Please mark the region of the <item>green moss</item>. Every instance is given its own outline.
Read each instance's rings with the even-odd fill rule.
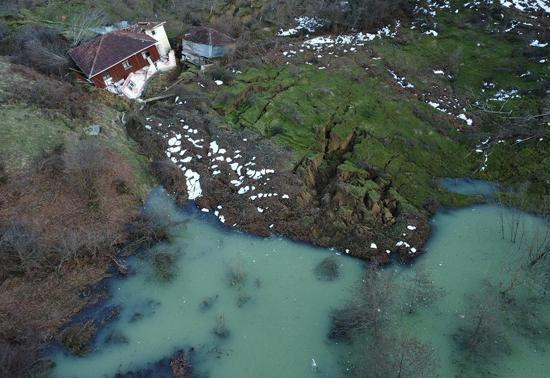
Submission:
[[[337,167],[341,172],[354,173],[365,172],[366,168],[388,173],[402,196],[417,207],[421,206],[425,199],[435,195],[439,199],[446,199],[440,192],[433,192],[432,177],[461,176],[473,171],[473,162],[468,156],[469,148],[440,133],[429,123],[419,117],[418,106],[425,112],[435,112],[425,104],[394,96],[380,79],[369,77],[359,68],[352,67],[342,72],[326,72],[306,65],[298,68],[268,68],[264,70],[253,69],[237,77],[235,84],[225,89],[230,95],[225,98],[230,99],[220,111],[226,114],[227,121],[237,127],[251,128],[266,136],[270,136],[293,149],[301,156],[320,151],[328,144],[330,149],[338,150],[338,155],[325,155],[326,164],[330,164],[330,159],[340,159],[339,154],[345,153],[345,162]],[[361,182],[354,182],[349,189],[354,195],[361,196],[368,192],[374,202],[379,199],[379,186],[372,181],[365,180]],[[293,85],[281,86],[278,78],[293,78]],[[346,150],[346,145],[354,135],[353,145]],[[457,134],[450,127],[448,135]],[[275,129],[277,133],[271,136],[270,131]]]

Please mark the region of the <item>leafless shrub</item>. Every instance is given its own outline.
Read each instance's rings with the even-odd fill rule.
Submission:
[[[206,72],[207,75],[213,80],[220,80],[226,83],[227,83],[231,82],[234,78],[234,74],[226,68],[221,66],[219,64],[209,68]]]
[[[225,317],[223,313],[222,313],[217,316],[216,320],[216,324],[213,330],[214,334],[219,337],[222,338],[226,338],[228,337],[230,332],[229,331],[226,325]]]
[[[84,194],[90,206],[94,207],[94,202],[97,201],[98,191],[97,185],[99,178],[103,176],[107,171],[108,161],[106,147],[98,141],[94,139],[86,139],[68,145],[63,156],[64,165],[67,184],[76,186],[80,193]]]
[[[46,376],[47,364],[42,358],[43,342],[38,338],[38,334],[35,330],[23,329],[12,330],[11,334],[4,334],[0,335],[0,377],[20,378],[33,377],[41,377]]]
[[[143,118],[135,113],[131,113],[128,117],[126,124],[126,130],[129,136],[138,143],[147,154],[149,156],[156,161],[160,161],[164,160],[166,156],[164,150],[165,143],[162,138],[145,128],[145,124]]]
[[[0,278],[4,278],[13,274],[21,274],[29,271],[38,265],[40,258],[43,258],[43,251],[38,240],[28,227],[18,224],[12,224],[0,228]]]
[[[151,254],[151,262],[153,269],[155,278],[162,282],[171,282],[176,276],[175,266],[176,258],[174,254],[168,252],[158,251]]]
[[[212,23],[212,27],[217,30],[226,34],[234,38],[238,37],[242,33],[243,29],[243,25],[241,21],[237,18],[233,17],[229,15],[223,15],[218,18]]]
[[[37,168],[16,174],[4,185],[0,186],[0,217],[5,228],[2,233],[2,247],[10,253],[2,253],[1,258],[6,258],[6,267],[17,263],[18,269],[25,272],[39,273],[59,269],[68,262],[76,259],[97,258],[103,259],[115,254],[119,246],[125,242],[127,237],[127,230],[125,226],[135,215],[135,200],[131,194],[133,190],[133,174],[130,166],[117,154],[105,146],[97,146],[98,140],[74,142],[64,151],[57,150],[51,155],[37,162]],[[130,190],[130,194],[119,194],[113,182],[119,179],[123,180]],[[13,224],[22,228],[16,232],[7,232]]]
[[[126,250],[131,253],[136,251],[142,248],[146,249],[151,247],[155,244],[168,238],[167,227],[156,222],[148,216],[141,214],[134,219],[129,225],[128,230],[129,234],[125,249]]]
[[[185,176],[180,168],[176,164],[169,160],[163,160],[161,161],[153,162],[151,166],[153,173],[159,180],[169,193],[175,195],[176,201],[179,203],[183,203],[187,198],[187,189]]]
[[[509,342],[503,332],[501,305],[498,295],[498,291],[490,284],[486,283],[482,289],[469,297],[469,306],[465,314],[463,321],[453,335],[453,338],[459,352],[456,361],[457,365],[461,367],[463,373],[467,370],[472,368],[479,369],[486,369],[494,358],[510,353],[510,347]]]
[[[227,273],[227,281],[230,286],[242,287],[246,281],[247,275],[245,270],[243,261],[239,259],[239,260],[233,262],[230,266]]]

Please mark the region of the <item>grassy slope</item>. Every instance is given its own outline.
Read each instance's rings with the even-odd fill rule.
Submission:
[[[140,154],[138,145],[128,137],[118,121],[120,113],[98,101],[95,105],[94,120],[89,122],[70,120],[59,113],[40,109],[35,106],[21,103],[0,104],[0,117],[3,121],[0,130],[0,159],[4,164],[7,171],[12,172],[30,167],[33,161],[76,138],[82,138],[87,137],[84,132],[85,128],[92,124],[101,125],[102,131],[99,137],[107,144],[122,155],[132,166],[136,175],[137,193],[140,198],[145,198],[154,181],[148,170],[148,163],[146,157]],[[10,65],[4,61],[0,59],[0,98],[5,98],[13,81],[24,80],[11,70]]]

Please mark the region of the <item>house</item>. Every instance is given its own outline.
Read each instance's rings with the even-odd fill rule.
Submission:
[[[140,96],[148,79],[157,72],[170,69],[176,66],[174,53],[170,46],[162,23],[143,22],[104,34],[84,43],[69,51],[69,55],[80,69],[86,79],[101,88],[105,88],[115,93],[125,95],[130,98],[136,98]]]
[[[214,29],[206,27],[194,27],[183,37],[182,44],[182,60],[195,64],[203,66],[212,63],[212,59],[222,57],[235,50],[235,40],[229,36]]]
[[[155,39],[158,43],[157,47],[161,56],[167,55],[172,48],[171,47],[166,33],[164,28],[165,22],[139,22],[136,24],[128,27],[127,29],[139,33],[143,33]]]

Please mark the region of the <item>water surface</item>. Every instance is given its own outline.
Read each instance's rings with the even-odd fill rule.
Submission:
[[[176,221],[187,221],[185,225],[174,229],[171,242],[159,245],[150,252],[175,252],[178,256],[176,278],[170,282],[159,281],[148,259],[134,259],[133,266],[137,274],[112,283],[113,297],[107,305],[121,305],[122,311],[119,319],[101,331],[95,345],[96,351],[84,358],[70,357],[61,352],[56,355],[55,377],[87,377],[112,376],[118,371],[123,372],[145,367],[146,363],[157,361],[181,348],[195,347],[196,368],[215,377],[299,377],[318,376],[333,377],[339,375],[339,357],[342,347],[327,343],[325,338],[329,325],[329,310],[339,306],[351,298],[352,289],[361,277],[362,263],[356,260],[336,255],[335,251],[320,249],[278,238],[262,239],[223,230],[197,215],[188,215],[177,209],[162,190],[152,194],[145,210]],[[340,277],[333,281],[321,281],[316,278],[313,268],[328,256],[334,256],[340,266]],[[247,274],[243,285],[230,285],[228,275],[232,268]],[[225,321],[229,336],[220,339],[213,331],[222,313]],[[105,340],[113,333],[124,336],[128,343],[108,345]],[[316,373],[312,369],[312,358],[319,368]]]
[[[57,365],[54,374],[59,377],[87,377],[112,376],[116,373],[139,369],[182,348],[195,347],[195,368],[214,377],[343,377],[342,362],[353,346],[337,345],[326,340],[330,310],[349,301],[361,279],[363,264],[333,251],[315,248],[278,238],[262,239],[224,230],[206,220],[206,215],[184,213],[175,206],[160,189],[151,195],[145,210],[160,219],[187,222],[172,230],[171,241],[157,246],[147,253],[170,252],[178,256],[174,281],[164,282],[156,275],[149,259],[137,258],[131,263],[136,273],[127,279],[112,281],[113,296],[108,305],[121,305],[122,311],[119,319],[103,329],[95,343],[95,352],[84,358],[71,357],[59,351],[55,356]],[[397,313],[397,328],[424,341],[434,349],[439,360],[438,374],[443,377],[455,377],[458,371],[454,362],[458,354],[452,336],[460,323],[472,316],[468,311],[467,295],[480,291],[486,279],[494,283],[508,280],[516,262],[524,254],[535,234],[542,235],[549,232],[548,222],[523,212],[494,205],[479,205],[463,209],[439,212],[432,220],[434,232],[424,255],[411,267],[395,265],[386,268],[386,273],[394,272],[400,286],[406,286],[417,269],[421,268],[430,273],[435,285],[446,290],[446,295],[432,306],[409,316],[403,311]],[[509,325],[504,331],[512,346],[510,354],[496,359],[490,369],[498,377],[545,377],[550,370],[549,339],[535,340]],[[340,266],[341,277],[334,281],[319,281],[314,274],[314,267],[328,256],[334,256]],[[221,338],[212,332],[221,313],[225,320],[229,336]],[[233,269],[247,277],[241,285],[229,285],[228,274]],[[127,343],[115,344],[105,342],[113,333],[127,338]],[[549,317],[550,308],[547,303],[538,316]],[[518,231],[514,242],[510,236],[515,227]],[[316,372],[311,366],[314,358],[319,368]]]

